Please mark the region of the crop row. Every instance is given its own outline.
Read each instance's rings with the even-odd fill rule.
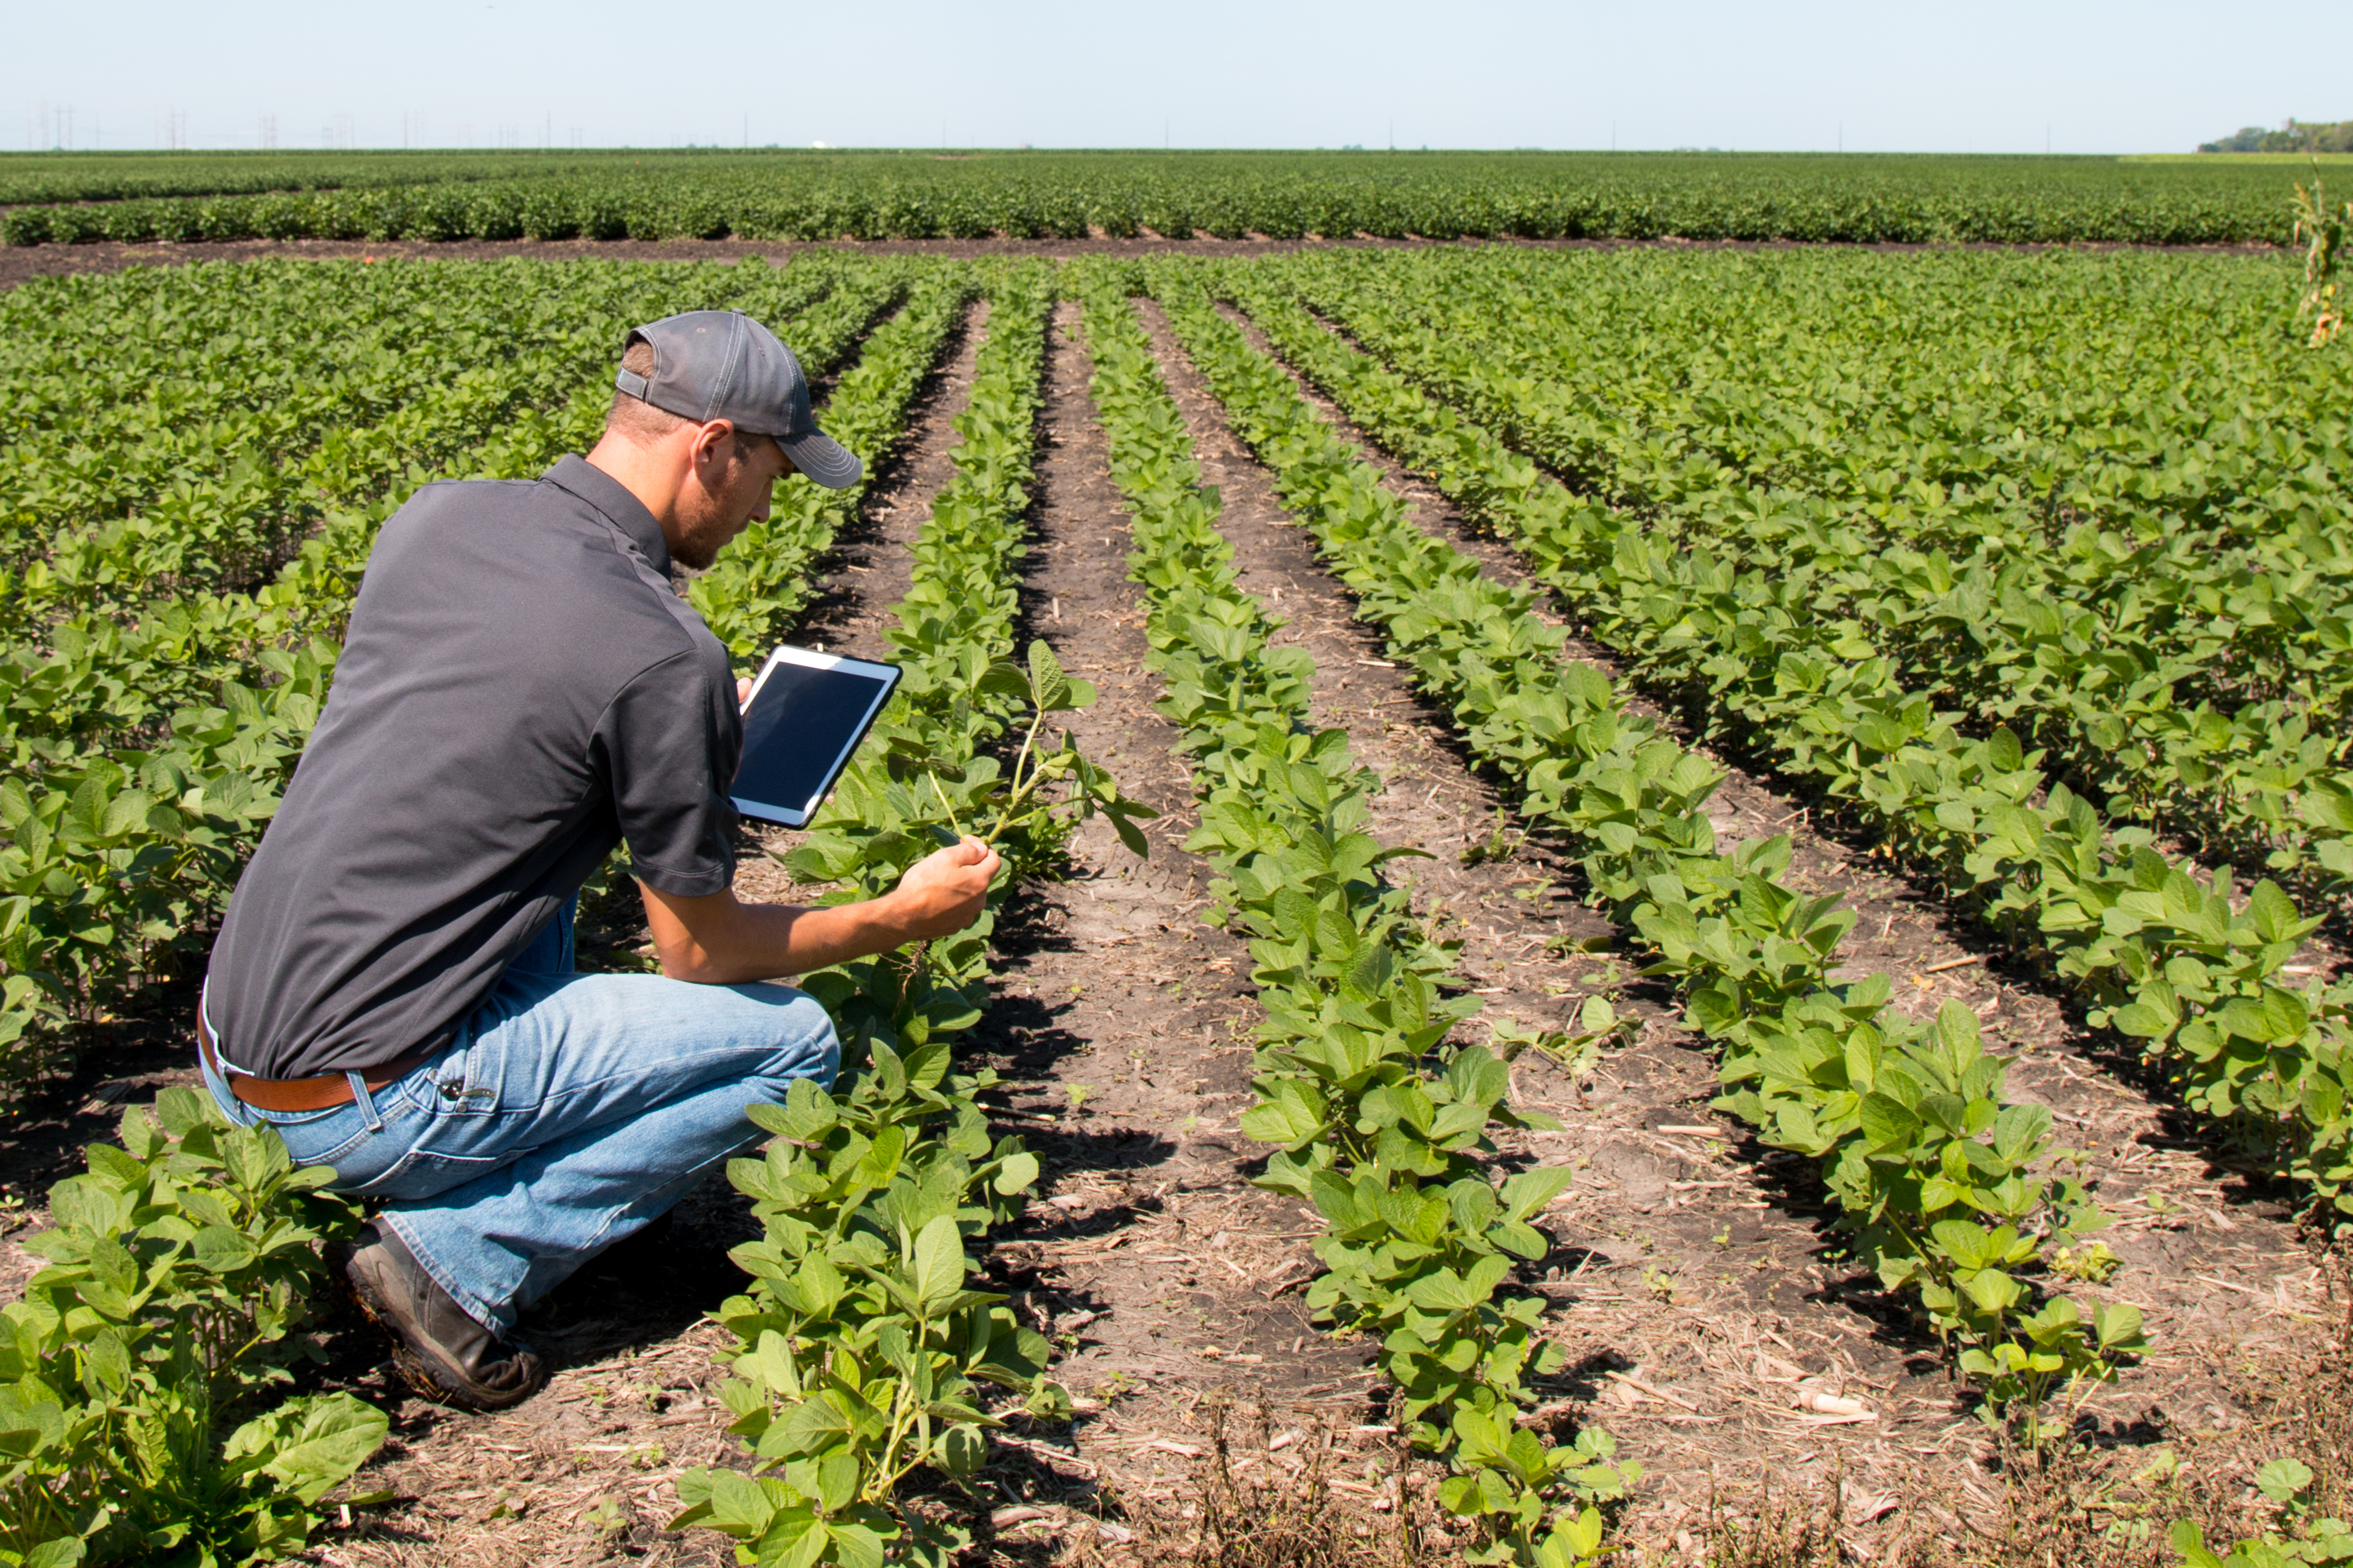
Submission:
[[[1699,633],[1679,630],[1655,657],[1672,666],[1697,636],[1800,652],[1828,627],[1846,661],[1883,658],[1902,687],[1979,731],[2005,722],[2110,815],[2158,822],[2323,892],[2353,889],[2353,523],[2340,479],[2353,461],[2353,431],[2313,355],[2280,365],[2276,302],[2214,268],[2122,258],[1890,270],[1880,258],[1783,258],[1689,265],[1603,285],[1576,259],[1500,258],[1447,269],[1311,267],[1302,285],[1377,351],[1543,462],[1672,539]],[[1685,325],[1736,343],[1695,364],[1657,319],[1680,305],[1710,318]],[[2111,290],[2129,279],[2190,342],[2149,342],[2145,315],[2117,313]],[[1992,310],[2003,269],[2036,289],[2032,322]]]
[[[1883,665],[1843,663],[1833,647],[1801,664],[1784,652],[1759,658],[1738,642],[1692,640],[1711,701],[1731,707],[1746,689],[1778,699],[1754,720],[1754,736],[1788,773],[1816,782],[1842,808],[1879,829],[1896,852],[1973,912],[2045,961],[2094,1005],[2093,1020],[2137,1037],[2163,1062],[2192,1108],[2246,1131],[2278,1167],[2353,1214],[2347,1089],[2348,999],[2343,986],[2287,989],[2282,971],[2314,925],[2276,886],[2263,882],[2237,908],[2226,879],[2205,885],[2157,852],[2142,829],[2106,830],[2091,805],[2053,783],[2006,727],[1973,741],[1888,680]],[[1374,438],[1428,473],[1472,516],[1508,539],[1607,646],[1632,644],[1630,606],[1650,637],[1693,621],[1673,562],[1636,517],[1573,497],[1486,431],[1353,349],[1282,298],[1256,291],[1249,303],[1271,338]]]
[[[123,200],[142,197],[247,193],[422,183],[513,175],[527,160],[512,153],[469,152],[169,152],[142,153],[51,152],[0,160],[0,204]]]
[[[270,810],[322,700],[343,618],[378,523],[427,472],[403,469],[404,449],[385,433],[376,496],[353,495],[328,515],[276,579],[256,594],[193,594],[148,605],[131,625],[90,616],[49,628],[49,647],[22,644],[2,665],[6,740],[20,773],[0,784],[0,961],[6,964],[0,1043],[54,1044],[61,1026],[100,1018],[207,926]],[[457,473],[520,479],[594,441],[608,395],[599,377],[624,330],[676,298],[675,279],[650,275],[594,318],[522,359],[542,366],[525,374],[577,388],[558,409],[510,421],[449,463]],[[694,585],[724,637],[752,641],[797,602],[802,565],[827,542],[840,503],[792,497],[751,551]],[[935,283],[870,339],[867,354],[832,400],[843,432],[875,456],[896,428],[955,314]],[[885,273],[880,289],[847,287],[788,325],[818,375],[845,356],[897,287]]]
[[[1199,289],[1198,276],[1164,269],[1154,279],[1180,340],[1333,567],[1423,687],[1449,704],[1472,751],[1515,784],[1525,816],[1575,843],[1590,895],[1685,989],[1687,1018],[1717,1045],[1726,1094],[1716,1103],[1753,1125],[1762,1142],[1815,1159],[1863,1258],[1890,1289],[1910,1289],[1995,1412],[2033,1422],[2042,1396],[2063,1380],[2112,1375],[2115,1358],[2141,1346],[2139,1314],[2130,1307],[2042,1299],[2035,1281],[2054,1250],[2106,1223],[2075,1182],[2034,1173],[2054,1152],[2048,1108],[2002,1100],[2003,1060],[1984,1052],[1974,1015],[1952,1003],[1926,1028],[1894,1011],[1885,975],[1833,982],[1839,942],[1854,920],[1834,897],[1805,895],[1779,881],[1790,851],[1785,836],[1719,851],[1703,805],[1723,775],[1630,712],[1599,670],[1562,659],[1562,634],[1535,619],[1529,594],[1484,579],[1475,563],[1414,525],[1405,506],[1303,399],[1282,369],[1257,352]]]
[[[1567,1166],[1536,1167],[1493,1183],[1481,1157],[1494,1152],[1489,1128],[1556,1125],[1510,1105],[1508,1063],[1483,1046],[1442,1044],[1474,1005],[1440,993],[1453,978],[1451,951],[1430,941],[1379,867],[1407,851],[1382,848],[1364,829],[1378,779],[1353,760],[1344,730],[1314,731],[1308,720],[1314,662],[1302,647],[1272,647],[1265,607],[1237,587],[1213,490],[1201,487],[1188,437],[1113,269],[1082,281],[1097,408],[1109,437],[1111,470],[1133,517],[1132,575],[1144,585],[1151,663],[1166,691],[1157,708],[1177,726],[1194,760],[1200,826],[1187,844],[1216,868],[1217,914],[1247,931],[1264,1020],[1258,1033],[1254,1104],[1240,1120],[1245,1135],[1278,1146],[1258,1184],[1312,1202],[1327,1226],[1314,1247],[1326,1270],[1309,1286],[1308,1306],[1336,1331],[1377,1338],[1379,1367],[1397,1386],[1395,1415],[1419,1447],[1451,1465],[1442,1504],[1530,1562],[1566,1565],[1598,1550],[1601,1521],[1590,1500],[1616,1495],[1641,1474],[1597,1427],[1556,1447],[1517,1423],[1532,1381],[1558,1371],[1564,1353],[1538,1331],[1545,1300],[1509,1289],[1514,1259],[1541,1260],[1552,1245],[1532,1221],[1567,1182]]]
[[[919,1468],[961,1479],[987,1461],[987,1431],[1003,1423],[985,1407],[979,1384],[1010,1391],[1032,1417],[1068,1419],[1069,1399],[1045,1374],[1050,1346],[996,1294],[968,1289],[965,1242],[1019,1212],[1040,1167],[1017,1136],[991,1140],[977,1095],[994,1086],[994,1073],[954,1071],[952,1038],[980,1017],[995,907],[1019,876],[1050,870],[1078,820],[1106,808],[1131,840],[1136,806],[1069,743],[1044,743],[1050,716],[1090,703],[1092,689],[1063,675],[1043,641],[1013,664],[1016,577],[1030,486],[1051,274],[1037,264],[998,272],[951,478],[915,542],[913,581],[888,636],[905,670],[899,694],[787,866],[803,881],[838,885],[826,902],[886,892],[916,858],[967,832],[996,842],[1008,863],[980,923],[953,937],[804,977],[843,1036],[845,1073],[828,1091],[803,1079],[782,1107],[754,1106],[753,1118],[777,1137],[762,1157],[733,1161],[730,1179],[752,1199],[765,1234],[732,1254],[754,1282],[713,1314],[738,1342],[722,1395],[754,1451],[753,1475],[711,1468],[681,1477],[681,1523],[705,1523],[735,1538],[757,1563],[946,1563],[969,1540],[962,1527],[898,1500],[900,1483]]]
[[[1438,153],[1402,157],[1307,153],[1030,153],[946,159],[902,154],[519,158],[506,178],[396,179],[372,185],[14,207],[0,215],[0,244],[302,238],[398,240],[736,237],[789,239],[1130,236],[1304,237],[1769,239],[1921,243],[2108,241],[2144,244],[2287,243],[2290,226],[2274,174],[2242,165],[2133,165],[2108,160]]]

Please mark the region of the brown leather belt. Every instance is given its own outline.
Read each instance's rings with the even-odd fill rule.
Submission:
[[[290,1080],[264,1079],[227,1068],[220,1062],[201,1009],[197,1020],[198,1042],[206,1062],[221,1076],[237,1100],[258,1109],[283,1113],[328,1110],[352,1101],[354,1098],[346,1075],[339,1073]],[[361,1073],[372,1092],[399,1079],[431,1059],[435,1052],[417,1053]]]

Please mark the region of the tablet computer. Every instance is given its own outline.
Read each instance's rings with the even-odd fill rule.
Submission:
[[[805,826],[825,798],[902,677],[900,667],[780,646],[765,664],[744,706],[744,752],[730,792],[733,804],[744,816],[794,827]]]

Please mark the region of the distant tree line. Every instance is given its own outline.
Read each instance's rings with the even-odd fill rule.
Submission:
[[[2249,125],[2229,137],[2199,145],[2200,153],[2353,153],[2353,121],[2332,122],[2306,122],[2291,120],[2276,130]]]

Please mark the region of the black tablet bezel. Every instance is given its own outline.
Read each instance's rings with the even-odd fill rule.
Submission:
[[[738,812],[746,816],[794,828],[804,827],[820,807],[894,691],[903,671],[900,666],[784,646],[773,651],[738,711],[748,716],[773,670],[781,663],[824,670],[846,670],[880,681],[878,693],[862,720],[825,773],[821,786],[802,806],[786,806],[733,795],[729,797]]]

